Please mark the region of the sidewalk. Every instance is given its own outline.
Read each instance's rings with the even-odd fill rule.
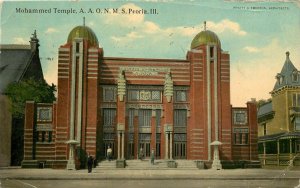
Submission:
[[[31,180],[89,180],[87,179],[96,180],[173,180],[171,179],[181,180],[179,179],[186,180],[190,179],[193,180],[236,180],[264,180],[287,179],[300,179],[300,171],[273,170],[267,169],[242,169],[220,170],[180,170],[176,169],[164,170],[131,170],[123,169],[105,170],[93,169],[93,173],[87,173],[87,170],[66,170],[44,169],[32,169],[10,168],[0,168],[0,179],[8,179]]]

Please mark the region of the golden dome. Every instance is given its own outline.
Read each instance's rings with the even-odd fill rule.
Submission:
[[[203,30],[205,31],[202,31],[195,36],[191,44],[191,49],[195,48],[201,45],[214,44],[218,46],[221,46],[221,43],[217,35],[213,32],[208,30]]]
[[[93,46],[99,46],[98,40],[94,32],[89,27],[85,26],[78,26],[74,28],[73,28],[71,32],[69,33],[67,42],[69,43],[73,41],[76,38],[82,38],[86,40],[88,40],[89,44]]]

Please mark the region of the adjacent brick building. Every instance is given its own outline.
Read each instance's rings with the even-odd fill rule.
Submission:
[[[110,146],[113,150],[113,157],[119,159],[137,159],[139,150],[143,148],[145,156],[149,158],[151,149],[155,149],[157,159],[179,159],[213,161],[213,149],[212,142],[217,141],[223,143],[219,148],[221,161],[248,160],[257,160],[256,138],[257,134],[256,109],[255,101],[249,102],[245,108],[237,108],[244,113],[234,113],[236,109],[231,107],[230,98],[230,56],[228,52],[222,50],[220,40],[216,34],[206,29],[195,36],[191,44],[191,48],[187,53],[186,59],[156,59],[105,57],[103,48],[99,47],[98,39],[92,30],[86,26],[77,26],[70,32],[66,44],[59,47],[58,64],[58,92],[57,101],[53,104],[35,104],[31,102],[27,103],[26,136],[32,142],[25,146],[26,150],[23,166],[43,160],[48,165],[54,168],[66,168],[73,169],[80,162],[84,165],[87,153],[100,159],[106,156],[106,149]],[[239,127],[242,122],[245,143],[241,145],[233,142],[234,132]],[[235,114],[240,119],[236,125],[232,123]]]

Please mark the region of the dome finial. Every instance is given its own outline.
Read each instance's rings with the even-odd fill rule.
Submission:
[[[83,17],[83,26],[85,26],[85,17]]]
[[[206,31],[206,21],[204,21],[204,31]]]

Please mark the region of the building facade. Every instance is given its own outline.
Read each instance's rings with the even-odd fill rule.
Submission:
[[[300,149],[300,73],[290,60],[289,56],[289,52],[286,52],[286,60],[280,73],[276,74],[276,82],[272,91],[270,92],[272,97],[270,101],[261,106],[258,111],[258,123],[259,149],[261,164],[266,167],[271,166],[300,166],[300,155],[299,157]]]
[[[82,165],[87,154],[95,156],[99,159],[105,158],[107,148],[112,147],[114,159],[137,159],[141,147],[146,157],[150,157],[150,153],[153,148],[157,159],[180,159],[210,161],[214,160],[213,142],[221,142],[222,145],[218,147],[220,161],[247,160],[257,160],[256,146],[256,132],[252,132],[257,126],[256,121],[252,121],[252,114],[256,114],[255,102],[249,102],[246,108],[241,108],[246,119],[250,117],[251,121],[244,122],[244,131],[250,133],[244,145],[245,150],[254,152],[243,153],[244,149],[233,145],[233,140],[232,108],[230,102],[230,54],[222,50],[220,40],[216,34],[206,29],[195,36],[191,44],[191,48],[187,53],[185,60],[177,59],[156,59],[105,57],[94,32],[88,26],[78,26],[71,30],[66,43],[59,48],[58,67],[58,90],[57,101],[53,104],[36,104],[31,102],[27,102],[28,122],[25,129],[26,135],[34,141],[27,144],[23,167],[32,160],[36,161],[41,160],[48,161],[49,166],[56,168],[73,168],[79,160]],[[234,148],[239,148],[240,152],[235,152]]]
[[[24,130],[22,118],[12,118],[11,109],[11,103],[7,96],[6,90],[8,85],[12,83],[23,81],[31,78],[35,80],[44,80],[44,78],[39,55],[39,41],[36,32],[34,32],[31,37],[28,45],[10,44],[0,44],[0,105],[1,106],[0,111],[0,142],[6,144],[1,144],[0,149],[0,167],[13,165],[14,166],[20,166],[23,159],[23,134]]]

